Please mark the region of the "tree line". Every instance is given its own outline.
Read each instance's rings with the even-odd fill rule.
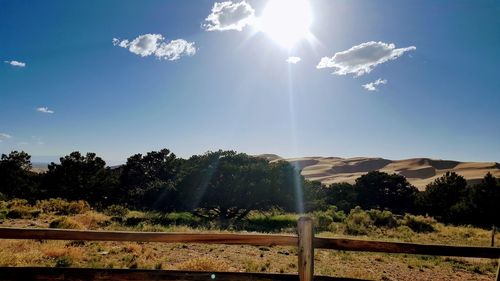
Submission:
[[[397,214],[409,213],[430,215],[443,222],[457,224],[470,224],[482,226],[500,225],[500,180],[488,173],[479,184],[469,185],[463,177],[453,172],[448,172],[428,185],[424,191],[420,191],[408,182],[404,176],[374,171],[359,177],[354,184],[338,183],[329,186],[305,180],[298,169],[285,161],[270,162],[264,159],[233,151],[215,151],[182,159],[167,149],[129,156],[125,165],[114,168],[107,167],[105,161],[94,153],[83,154],[75,152],[60,158],[60,163],[50,163],[46,172],[33,173],[30,154],[14,151],[7,155],[3,153],[0,160],[0,199],[22,198],[32,201],[51,198],[63,198],[69,200],[85,200],[98,209],[113,205],[121,205],[131,209],[150,210],[166,212],[177,211],[188,211],[198,216],[225,223],[243,219],[253,210],[264,211],[275,209],[291,212],[326,210],[333,205],[346,212],[358,206],[367,209],[389,210]]]

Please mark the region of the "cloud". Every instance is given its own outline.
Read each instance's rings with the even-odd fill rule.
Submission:
[[[47,107],[40,107],[36,109],[37,111],[42,113],[53,114],[54,112],[55,111],[51,110]]]
[[[288,57],[286,61],[286,62],[291,64],[295,64],[301,61],[301,58],[300,57],[292,56],[293,57]]]
[[[247,1],[242,1],[238,3],[234,3],[231,1],[227,1],[223,2],[215,2],[210,13],[205,20],[207,22],[201,26],[208,31],[221,31],[234,30],[241,31],[244,27],[253,23],[255,19],[255,11]]]
[[[14,60],[10,60],[12,61],[3,61],[6,63],[12,65],[10,66],[20,67],[22,68],[26,66],[26,63]]]
[[[3,142],[4,140],[11,139],[12,137],[11,135],[4,133],[0,133],[0,142]]]
[[[160,34],[145,34],[139,36],[132,41],[113,38],[113,45],[127,49],[131,52],[140,56],[144,57],[153,55],[160,59],[168,60],[172,61],[180,59],[183,56],[192,56],[196,54],[195,42],[189,42],[183,39],[178,39],[168,42],[164,42],[165,38]]]
[[[318,69],[327,68],[335,68],[334,74],[340,75],[353,74],[360,76],[370,72],[378,65],[397,58],[409,51],[416,50],[416,46],[411,46],[404,48],[400,48],[396,49],[394,44],[390,44],[382,42],[369,41],[353,47],[345,51],[335,53],[333,57],[323,57],[317,66]]]
[[[386,84],[387,84],[387,81],[388,80],[379,78],[379,79],[375,80],[377,81],[372,82],[362,85],[362,87],[369,91],[376,91],[379,89],[375,86]]]

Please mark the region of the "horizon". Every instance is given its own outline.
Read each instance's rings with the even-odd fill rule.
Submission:
[[[273,4],[265,0],[229,1],[159,1],[49,1],[29,3],[0,0],[0,105],[0,154],[16,150],[28,152],[35,159],[57,159],[74,151],[95,153],[110,165],[124,164],[130,155],[167,148],[181,158],[217,150],[233,150],[251,155],[274,154],[284,158],[309,157],[379,157],[387,159],[432,158],[469,162],[500,162],[500,97],[497,65],[500,61],[500,2],[492,0],[477,2],[463,0],[429,1],[382,1],[274,0]]]

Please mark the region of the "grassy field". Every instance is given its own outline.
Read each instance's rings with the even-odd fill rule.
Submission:
[[[266,247],[215,245],[114,242],[52,241],[18,240],[0,240],[0,266],[90,267],[99,268],[133,268],[255,272],[296,273],[297,254],[295,247]],[[254,213],[244,222],[229,230],[221,230],[215,225],[185,213],[162,214],[131,211],[118,207],[110,208],[101,212],[93,211],[85,202],[45,201],[32,206],[20,200],[0,203],[0,225],[4,227],[56,228],[116,230],[183,232],[230,232],[253,231],[279,233],[294,233],[297,215],[274,212],[265,214]],[[405,255],[363,253],[325,250],[315,250],[315,272],[319,275],[339,276],[380,280],[493,280],[497,264],[496,260]],[[490,246],[491,231],[472,227],[459,227],[442,225],[429,218],[417,217],[397,217],[382,212],[357,210],[346,216],[339,212],[331,211],[310,214],[317,221],[318,236],[444,244]],[[496,246],[500,243],[497,237]]]

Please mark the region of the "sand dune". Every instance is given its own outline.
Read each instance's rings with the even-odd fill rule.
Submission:
[[[464,162],[445,160],[440,160],[425,158],[418,158],[399,160],[392,160],[380,158],[357,157],[353,158],[323,157],[304,157],[298,158],[284,159],[300,168],[304,177],[310,180],[320,181],[326,184],[345,182],[354,183],[356,178],[370,171],[378,170],[383,172],[400,174],[406,177],[414,185],[421,190],[425,189],[425,186],[448,171],[453,171],[465,177],[469,183],[476,183],[480,181],[487,172],[491,172],[495,177],[500,177],[500,164],[492,162]],[[269,161],[280,161],[282,158],[276,155],[270,158],[267,154]]]

